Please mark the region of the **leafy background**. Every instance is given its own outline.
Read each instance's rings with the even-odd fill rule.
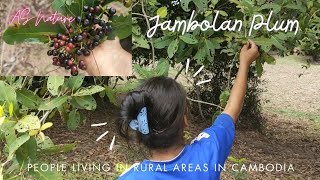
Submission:
[[[250,122],[244,122],[246,118],[240,118],[240,125],[253,128],[257,128],[261,127],[259,108],[259,95],[261,91],[258,87],[265,63],[272,64],[276,63],[275,58],[269,54],[274,53],[285,56],[295,53],[299,53],[307,55],[312,55],[316,61],[319,50],[319,10],[320,3],[316,1],[286,0],[276,0],[272,1],[262,0],[235,0],[225,1],[213,0],[209,1],[201,0],[193,0],[195,1],[186,0],[176,1],[153,0],[149,1],[138,1],[133,8],[133,27],[134,61],[142,67],[148,68],[159,61],[164,59],[168,60],[170,65],[173,69],[180,68],[173,76],[178,79],[184,70],[187,59],[191,60],[189,71],[190,75],[194,73],[202,66],[205,66],[204,71],[194,78],[189,77],[188,85],[190,98],[211,103],[217,106],[213,106],[193,103],[195,112],[200,115],[205,119],[212,118],[212,112],[219,113],[221,108],[227,100],[229,91],[236,74],[239,63],[238,58],[241,45],[247,41],[249,27],[254,14],[262,14],[265,20],[272,9],[274,14],[270,24],[271,28],[277,20],[296,19],[300,22],[300,29],[297,35],[292,32],[268,32],[265,28],[253,32],[250,38],[259,45],[261,56],[250,69],[249,78],[249,87],[244,109],[242,115],[250,116]],[[243,20],[244,24],[244,30],[237,32],[223,31],[215,32],[212,30],[201,32],[199,28],[182,36],[180,32],[173,32],[158,30],[153,38],[148,38],[146,35],[148,29],[156,23],[149,21],[147,17],[161,16],[160,22],[179,20],[188,20],[193,9],[196,13],[194,20],[200,22],[203,20],[213,21],[213,16],[215,12],[220,11],[220,17],[217,24],[221,24],[224,20],[235,19]],[[200,87],[194,85],[198,82],[207,79],[212,79],[212,81]],[[184,66],[178,66],[181,62]]]

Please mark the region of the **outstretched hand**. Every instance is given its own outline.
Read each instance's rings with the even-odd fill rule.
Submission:
[[[87,66],[87,73],[92,76],[131,76],[132,74],[132,55],[126,51],[121,47],[120,42],[118,37],[116,37],[115,40],[107,40],[98,46],[91,52],[90,56],[84,57],[84,61]]]
[[[259,55],[259,50],[257,45],[251,40],[248,40],[248,43],[242,47],[240,54],[240,65],[242,64],[246,66],[250,66],[252,62],[258,58],[260,54]]]

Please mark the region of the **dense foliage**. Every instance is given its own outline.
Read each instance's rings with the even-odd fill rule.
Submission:
[[[149,67],[157,61],[163,59],[167,59],[170,63],[172,67],[176,67],[177,63],[186,64],[186,59],[191,58],[189,70],[194,73],[203,65],[205,66],[203,72],[190,81],[195,85],[189,89],[189,95],[195,99],[219,105],[219,106],[202,105],[197,103],[192,103],[196,108],[191,109],[199,109],[196,114],[201,114],[205,117],[212,117],[214,112],[218,113],[225,104],[228,98],[229,91],[237,71],[239,50],[248,38],[252,39],[260,46],[261,56],[251,68],[250,73],[250,79],[248,95],[242,115],[245,115],[251,118],[240,118],[240,124],[252,127],[256,127],[261,125],[259,120],[255,121],[252,119],[259,119],[259,94],[261,90],[258,88],[259,82],[259,78],[263,72],[263,63],[276,64],[275,59],[271,56],[267,54],[271,51],[275,51],[282,55],[292,54],[295,47],[302,47],[301,50],[310,53],[315,53],[319,52],[319,20],[320,14],[319,9],[320,5],[319,1],[285,0],[275,0],[271,1],[263,0],[234,0],[226,1],[212,0],[208,1],[204,0],[185,0],[169,2],[162,0],[141,1],[134,2],[133,13],[133,37],[135,61],[143,67]],[[232,20],[236,19],[243,20],[244,28],[240,31],[221,31],[215,32],[210,29],[203,32],[199,28],[194,31],[182,35],[181,31],[177,32],[158,30],[153,38],[148,38],[146,35],[148,29],[156,24],[154,21],[149,21],[150,18],[159,15],[161,22],[171,20],[171,25],[177,20],[189,20],[193,9],[196,13],[193,19],[199,22],[206,20],[212,23],[215,13],[219,11],[218,25],[227,20]],[[300,28],[296,36],[293,32],[267,31],[265,27],[253,32],[250,38],[248,34],[253,15],[261,14],[266,20],[271,10],[273,13],[269,26],[273,27],[277,21],[290,19],[299,21]],[[199,86],[195,86],[196,82],[212,78],[212,82]],[[182,67],[176,77],[183,71]]]

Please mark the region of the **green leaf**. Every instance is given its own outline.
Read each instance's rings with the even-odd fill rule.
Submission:
[[[182,7],[184,11],[189,12],[190,11],[189,4],[192,0],[180,0],[181,6]]]
[[[108,35],[108,39],[112,39],[116,36],[118,36],[120,40],[129,37],[132,33],[132,16],[130,15],[128,16],[114,16],[112,19],[111,25],[113,29],[110,35]]]
[[[228,15],[225,11],[219,10],[219,15],[227,17]],[[218,10],[214,10],[214,11],[216,14]]]
[[[220,103],[221,106],[224,107],[226,106],[230,95],[230,91],[227,89],[223,91],[222,91],[219,97]]]
[[[215,6],[219,1],[220,0],[211,0],[211,5]]]
[[[80,124],[80,115],[78,111],[76,110],[72,110],[69,114],[69,118],[67,122],[67,126],[69,130],[73,131],[77,129],[77,128]]]
[[[181,0],[180,3],[181,3],[181,7],[182,7],[184,11],[188,12],[190,11],[189,4],[191,2],[192,2],[198,7],[200,11],[205,11],[203,10],[207,9],[207,7],[208,1],[206,0]]]
[[[288,4],[285,6],[283,6],[289,9],[296,10],[297,10],[304,13],[305,11],[306,13],[306,7],[302,6],[298,6],[297,4],[290,3],[292,4]]]
[[[37,142],[37,146],[41,149],[45,149],[53,147],[54,145],[53,141],[49,138],[51,137],[46,136],[45,137],[44,141],[39,141]]]
[[[71,5],[73,0],[66,0],[66,5],[70,6]]]
[[[281,43],[278,39],[273,36],[271,36],[271,40],[272,40],[274,46],[283,51],[286,51],[287,50]]]
[[[95,99],[91,96],[90,95],[88,96],[83,96],[77,97],[73,97],[71,101],[71,104],[75,106],[76,108],[90,110],[95,110],[96,108],[96,103]]]
[[[205,60],[206,54],[206,52],[204,48],[200,48],[202,49],[199,49],[194,57],[194,60],[197,61],[198,64],[202,64]]]
[[[51,171],[50,168],[49,169],[48,171],[43,171],[42,168],[38,168],[36,172],[32,167],[29,172],[28,170],[28,173],[33,176],[38,180],[61,180],[63,179],[62,175],[58,172],[54,170]],[[44,165],[44,163],[41,163],[41,165]],[[48,166],[49,168],[50,166],[50,165],[49,163]]]
[[[167,7],[162,7],[158,9],[156,14],[161,18],[165,18],[167,16],[168,12]]]
[[[172,58],[177,51],[178,50],[179,42],[177,38],[176,40],[174,40],[170,43],[167,51],[169,59],[170,58]]]
[[[114,89],[109,88],[111,87],[105,86],[105,91],[107,96],[109,100],[112,104],[117,105],[117,100],[116,93],[112,90]]]
[[[16,26],[11,26],[7,28],[3,35],[3,39],[7,44],[11,44],[12,45],[16,43],[30,42],[34,42],[39,43],[39,42],[44,43],[48,43],[49,41],[49,35],[60,33],[63,33],[67,30],[60,24],[53,24],[46,22],[42,22],[37,26],[35,26],[35,20],[30,20],[29,22],[24,25],[21,24]]]
[[[168,60],[163,58],[161,58],[158,63],[156,69],[156,76],[168,76],[169,69],[170,65]]]
[[[65,1],[67,0],[54,0],[52,3],[52,9],[60,12],[61,9],[64,8],[65,4]]]
[[[16,158],[19,163],[20,167],[24,167],[23,168],[27,167],[27,164],[30,164],[35,162],[37,157],[37,143],[35,139],[36,138],[30,138],[27,142],[22,145],[16,152]]]
[[[72,76],[68,78],[67,85],[72,91],[78,90],[81,86],[84,80],[84,76]]]
[[[141,34],[141,27],[139,25],[135,24],[133,25],[132,26],[132,33],[135,35],[140,36]]]
[[[75,96],[83,96],[92,95],[102,91],[106,89],[105,88],[101,86],[97,85],[93,86],[91,86],[83,88],[81,88],[74,94],[72,95]]]
[[[256,66],[256,71],[258,76],[261,77],[263,72],[263,65],[261,61],[261,57],[256,60],[256,64],[255,68]]]
[[[21,120],[19,120],[15,126],[15,129],[20,133],[27,132],[25,131],[40,129],[41,126],[39,118],[36,116],[30,115],[26,115],[28,116],[24,116]]]
[[[25,89],[20,89],[22,90],[17,90],[16,94],[17,96],[17,101],[26,107],[30,109],[37,109],[42,100],[39,96],[35,95],[32,91]]]
[[[30,139],[30,136],[27,134],[25,134],[19,137],[14,141],[12,143],[8,144],[9,148],[9,154],[8,159],[12,159],[17,149],[19,148]]]
[[[207,9],[208,4],[208,0],[193,0],[194,4],[198,7],[200,11],[203,11]]]
[[[64,77],[62,76],[50,76],[48,77],[47,86],[48,90],[52,95],[57,96],[59,93],[59,87],[64,84]]]
[[[215,49],[219,49],[220,48],[220,44],[215,40],[213,39],[207,40],[208,39],[204,40],[204,45],[207,56],[213,58],[215,54]]]
[[[11,102],[12,103],[16,102],[16,94],[15,89],[14,89],[9,85],[5,82],[4,81],[0,81],[0,101],[6,102],[8,104]]]
[[[76,146],[76,144],[72,143],[74,144],[69,144],[57,145],[53,145],[47,148],[42,149],[40,152],[43,153],[41,152],[48,154],[64,153],[66,153],[72,151]]]
[[[142,68],[139,64],[135,64],[133,67],[135,73],[136,72],[141,78],[146,79],[152,77],[152,74],[147,70]]]
[[[266,53],[262,53],[261,57],[266,63],[274,65],[276,64],[276,59],[268,54]]]
[[[39,110],[51,110],[55,108],[60,106],[68,100],[68,96],[59,96],[61,97],[54,98],[48,101],[41,103],[39,107]]]
[[[154,40],[154,47],[158,49],[161,49],[166,47],[170,45],[169,44],[174,40],[174,37],[172,36],[163,36]]]
[[[191,34],[187,33],[181,36],[178,37],[183,41],[188,44],[197,44],[198,42],[198,40]]]
[[[280,13],[281,7],[281,6],[275,3],[268,3],[263,5],[259,8],[264,9],[272,9],[276,15],[279,11]]]
[[[80,16],[82,14],[83,0],[75,0],[71,1],[67,0],[54,0],[52,6],[53,10],[57,11],[63,14],[64,15],[74,16],[72,17]]]
[[[141,83],[138,81],[134,81],[130,82],[131,81],[127,82],[126,83],[116,87],[117,88],[113,90],[118,93],[128,92],[133,90],[137,88]]]
[[[147,49],[150,49],[149,42],[144,38],[146,37],[139,35],[141,36],[133,35],[132,37],[132,41],[135,46],[135,47],[139,47]]]
[[[7,144],[9,144],[16,140],[17,136],[16,138],[16,132],[14,128],[14,127],[16,123],[16,121],[9,121],[5,119],[3,123],[0,127],[0,132],[4,132],[5,136],[5,141],[6,139]]]
[[[253,14],[254,8],[254,3],[250,0],[242,0],[241,2],[242,6],[241,7],[247,10],[245,11],[249,13],[247,14]]]
[[[262,38],[253,38],[253,41],[259,46],[261,46],[261,49],[266,52],[269,52],[271,49],[273,44],[272,40],[269,39],[264,37],[260,37]]]

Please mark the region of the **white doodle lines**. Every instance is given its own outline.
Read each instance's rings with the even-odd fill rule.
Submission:
[[[109,131],[107,131],[105,132],[99,136],[96,140],[97,142],[99,141],[109,133]],[[107,125],[107,122],[103,123],[93,124],[91,124],[91,127],[98,127]],[[111,144],[110,142],[109,150],[111,151],[113,148],[115,141],[115,137],[114,135]]]
[[[201,81],[196,83],[197,86],[207,83],[211,82],[213,80],[209,79],[207,80]],[[197,72],[193,74],[193,78],[195,78],[201,71],[202,73],[202,71],[204,68],[204,66],[201,66],[197,71]],[[190,64],[190,58],[187,59],[186,68],[186,74],[188,74],[188,72]]]

